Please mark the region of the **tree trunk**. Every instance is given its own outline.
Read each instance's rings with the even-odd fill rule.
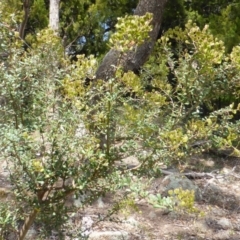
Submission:
[[[99,79],[107,81],[115,76],[116,66],[120,65],[125,72],[132,71],[136,72],[141,68],[148,58],[152,51],[155,43],[157,39],[162,21],[163,13],[167,0],[140,0],[134,13],[136,15],[142,16],[149,12],[153,14],[152,26],[152,30],[149,34],[150,39],[148,40],[138,47],[136,51],[129,51],[121,57],[121,53],[116,50],[111,49],[106,55],[103,60],[96,72],[96,79]],[[107,151],[108,148],[109,136],[104,133],[99,133],[100,147],[103,150]],[[101,101],[101,96],[95,96],[90,104],[96,104],[96,102]],[[115,132],[114,127],[109,127],[109,132]],[[94,131],[98,131],[93,126]],[[112,125],[115,126],[114,122]]]
[[[26,38],[25,37],[25,31],[27,23],[29,17],[30,9],[30,0],[26,0],[23,2],[23,6],[24,18],[20,26],[19,31],[19,37],[22,39]]]
[[[151,53],[158,36],[162,20],[163,13],[167,0],[140,0],[134,14],[140,16],[144,15],[148,12],[153,13],[152,28],[153,29],[150,33],[150,39],[137,48],[137,51],[130,51],[125,55],[120,64],[125,72],[129,71],[138,71],[140,68],[146,61]],[[119,58],[120,54],[118,51],[111,49],[105,56],[96,73],[96,79],[107,80],[114,77],[115,72],[115,68],[114,66],[118,65]]]
[[[49,17],[49,27],[54,31],[57,33],[59,32],[59,6],[60,0],[50,0],[50,4]]]

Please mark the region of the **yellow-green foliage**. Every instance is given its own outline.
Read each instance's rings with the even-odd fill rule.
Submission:
[[[211,84],[216,79],[217,73],[214,69],[215,64],[221,64],[225,57],[225,50],[224,43],[213,36],[210,32],[207,25],[201,30],[196,24],[189,21],[185,26],[184,30],[178,27],[168,30],[161,39],[161,44],[168,48],[171,44],[172,39],[176,40],[181,48],[178,61],[178,66],[175,72],[177,78],[179,83],[179,87],[183,92],[190,97],[192,92],[194,88],[200,88],[209,82]]]
[[[224,43],[212,35],[207,24],[202,30],[193,22],[190,21],[186,24],[184,29],[178,27],[168,30],[161,39],[158,49],[161,53],[161,56],[155,54],[152,62],[159,62],[161,57],[166,62],[174,76],[175,89],[177,94],[177,99],[186,106],[192,106],[192,108],[197,106],[204,105],[209,109],[214,108],[213,104],[220,99],[225,105],[225,102],[230,105],[239,95],[239,82],[234,76],[236,75],[239,68],[239,47],[234,47],[230,55],[226,54]]]
[[[215,38],[210,32],[207,24],[202,30],[194,23],[190,20],[185,26],[184,30],[178,27],[168,30],[161,39],[163,44],[169,43],[169,39],[174,39],[183,43],[188,44],[192,46],[192,52],[197,59],[209,66],[215,64],[220,64],[223,59],[225,51],[224,42]],[[189,53],[186,52],[185,58],[189,57]]]
[[[1,18],[4,22],[5,23],[10,25],[8,26],[15,27],[16,25],[17,22],[19,24],[22,20],[23,14],[22,5],[22,1],[18,0],[1,0],[0,5],[0,14]]]
[[[134,49],[139,45],[141,45],[145,40],[149,38],[149,32],[151,31],[151,27],[150,23],[152,19],[152,14],[148,13],[143,16],[136,16],[138,15],[131,16],[127,16],[122,18],[118,18],[118,22],[116,25],[117,32],[112,35],[109,41],[110,45],[110,47],[117,50],[121,52],[123,52]]]
[[[126,198],[125,198],[121,200],[121,201],[117,203],[116,207],[118,207],[114,210],[118,210],[126,217],[130,215],[132,211],[137,212],[135,211],[139,211],[139,210],[136,204],[134,199],[130,197]]]
[[[171,151],[177,148],[179,148],[180,145],[183,145],[187,143],[188,141],[188,137],[187,135],[183,133],[181,128],[178,128],[171,131],[163,132],[160,136],[168,143],[170,148],[171,148]]]
[[[0,42],[1,44],[0,49],[5,47],[8,46],[11,51],[14,51],[16,47],[17,48],[22,47],[22,42],[19,38],[19,33],[17,28],[16,27],[21,21],[22,15],[22,11],[20,10],[16,10],[17,9],[21,8],[21,3],[18,2],[20,1],[14,1],[8,2],[4,0],[0,2]],[[14,12],[14,10],[12,6],[16,7],[16,8]]]
[[[232,1],[230,1],[224,8],[220,8],[221,12],[217,14],[212,14],[208,21],[209,21],[210,30],[215,36],[224,41],[226,48],[226,52],[230,52],[232,48],[238,44],[240,40],[239,32],[240,22],[239,16],[240,4],[236,2]]]
[[[198,87],[198,90],[207,84],[211,84],[215,80],[218,73],[215,71],[214,66],[217,64],[221,64],[224,59],[226,58],[225,53],[225,49],[223,41],[217,39],[211,34],[207,25],[201,30],[196,24],[189,21],[185,26],[184,30],[178,27],[168,30],[161,39],[161,44],[167,48],[171,46],[171,40],[173,39],[177,41],[180,47],[180,50],[178,62],[178,66],[175,72],[177,78],[179,83],[179,88],[183,91],[185,95],[188,95],[188,98],[192,97],[191,94],[195,95],[194,89]]]
[[[142,86],[141,81],[139,77],[131,71],[128,72],[123,74],[122,78],[121,79],[121,80],[129,91],[132,91],[136,94],[141,95],[143,92],[143,84]]]
[[[191,154],[213,146],[218,148],[235,146],[235,153],[239,153],[239,125],[231,120],[236,110],[232,106],[208,113],[205,118],[197,111],[207,102],[217,99],[225,90],[229,91],[232,79],[236,79],[236,88],[239,75],[237,70],[239,62],[238,47],[234,48],[230,57],[225,57],[223,44],[212,36],[206,27],[202,30],[189,21],[184,30],[177,28],[168,31],[158,45],[138,76],[132,72],[122,73],[119,64],[115,64],[116,74],[110,81],[94,81],[86,87],[86,78],[94,79],[98,63],[95,57],[80,55],[74,64],[65,58],[60,38],[48,29],[42,30],[31,40],[32,35],[27,36],[27,41],[31,42],[31,46],[21,55],[14,50],[4,64],[0,64],[0,95],[7,99],[4,109],[4,124],[1,124],[1,158],[7,159],[12,167],[11,180],[15,186],[18,204],[26,206],[26,209],[41,209],[42,218],[49,217],[48,222],[61,224],[66,216],[61,210],[63,199],[71,193],[82,194],[82,191],[88,191],[92,198],[127,185],[133,191],[132,179],[126,184],[119,184],[119,179],[124,179],[126,172],[155,174],[155,169],[159,169],[159,164],[185,163]],[[146,39],[150,30],[151,15],[128,17],[119,20],[116,33],[112,37],[110,44],[111,48],[121,51],[119,63],[124,55],[124,50],[134,49]],[[176,189],[170,192],[171,197],[162,198],[160,194],[148,196],[155,207],[166,207],[173,209],[175,200],[177,212],[198,213],[194,205],[194,192],[186,190]],[[12,51],[9,38],[15,40],[16,36],[7,22],[3,24],[5,30],[0,35],[4,44],[0,44],[1,51],[6,52]],[[138,159],[139,164],[136,168],[121,172],[115,161],[133,155]],[[135,207],[133,198],[122,199],[117,208],[127,211],[129,207]],[[198,140],[207,140],[207,144],[196,148],[191,147]],[[40,132],[40,138],[29,139],[32,131]],[[24,194],[26,189],[34,196],[36,201]],[[64,184],[59,188],[54,187],[59,179]],[[141,188],[136,187],[134,191],[141,194]],[[174,75],[172,83],[168,78],[170,74]],[[75,31],[82,25],[74,24]],[[59,208],[59,215],[52,216],[56,211]],[[198,62],[197,67],[193,67],[194,61]],[[170,45],[171,41],[176,43],[175,47]],[[12,24],[15,20],[8,16]],[[40,196],[45,193],[44,201]],[[71,178],[72,184],[66,184]],[[64,93],[59,95],[59,89]],[[146,197],[148,193],[141,195]]]
[[[50,67],[62,66],[63,64],[66,65],[66,59],[64,59],[64,49],[61,42],[61,38],[54,33],[50,28],[47,28],[40,31],[35,35],[29,34],[25,37],[24,43],[27,44],[32,51],[31,53],[34,54],[40,54],[41,58],[43,59],[45,58],[49,63],[49,69],[54,70]]]
[[[208,25],[205,25],[205,26],[202,31],[201,29],[190,21],[186,24],[186,29],[187,35],[189,38],[189,40],[186,40],[186,43],[190,43],[194,45],[195,51],[198,59],[200,59],[207,64],[220,64],[223,59],[225,51],[224,43],[220,40],[216,39],[213,35],[211,35],[208,29]]]
[[[54,32],[54,31],[49,28],[45,29],[44,29],[37,33],[36,39],[36,43],[32,45],[33,49],[35,47],[41,47],[46,49],[53,48],[53,50],[58,51],[63,51],[63,49],[61,45],[61,41],[60,37],[57,36]]]
[[[31,164],[33,165],[31,166],[34,172],[39,173],[39,172],[43,172],[44,170],[44,169],[43,165],[41,161],[36,159],[33,159]]]
[[[231,54],[230,55],[231,60],[238,69],[240,69],[240,46],[235,46],[232,50]]]
[[[189,213],[195,213],[202,215],[202,213],[194,206],[195,200],[195,195],[194,190],[184,190],[181,188],[176,188],[178,189],[170,190],[168,192],[175,204],[174,210],[178,212]]]
[[[209,139],[213,134],[213,132],[219,129],[219,125],[216,122],[216,118],[209,118],[201,120],[199,119],[193,119],[187,122],[186,128],[179,127],[172,129],[172,128],[171,124],[168,129],[167,127],[159,132],[159,141],[161,141],[164,147],[164,148],[168,149],[169,152],[171,152],[173,157],[172,162],[174,158],[178,160],[185,157],[189,154],[189,143],[192,143],[198,139]],[[201,151],[201,149],[197,149],[194,151]]]
[[[97,63],[98,65],[96,58],[92,55],[88,56],[90,57],[85,57],[85,55],[78,55],[77,58],[78,60],[73,64],[69,64],[68,69],[68,73],[64,79],[63,82],[63,92],[66,98],[69,99],[80,107],[80,108],[85,106],[82,100],[85,96],[87,93],[89,89],[85,84],[86,78],[93,79],[94,79],[96,70],[97,68]],[[99,80],[98,84],[102,85]]]

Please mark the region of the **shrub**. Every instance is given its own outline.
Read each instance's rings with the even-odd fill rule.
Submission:
[[[232,117],[240,108],[232,105],[217,110],[213,109],[208,115],[203,116],[200,111],[203,103],[211,105],[217,96],[221,96],[223,89],[233,90],[235,95],[239,94],[238,86],[234,87],[238,74],[236,70],[237,56],[235,48],[231,56],[233,60],[225,56],[222,44],[211,36],[206,29],[201,30],[196,26],[189,23],[186,31],[175,29],[166,33],[139,75],[132,72],[123,72],[120,65],[115,67],[116,71],[114,78],[108,81],[98,80],[86,85],[86,77],[93,79],[97,66],[97,60],[92,56],[79,56],[76,62],[70,63],[64,56],[59,39],[48,30],[39,33],[35,44],[25,52],[21,48],[22,42],[16,39],[11,43],[6,42],[7,37],[13,33],[7,28],[1,37],[7,44],[1,46],[3,51],[9,53],[3,64],[0,65],[0,96],[5,99],[1,110],[0,129],[1,141],[0,145],[1,159],[7,161],[16,201],[17,217],[26,220],[19,234],[22,240],[30,226],[36,218],[47,226],[47,230],[56,229],[62,230],[70,209],[65,205],[66,198],[74,195],[78,197],[87,191],[87,196],[80,204],[82,208],[107,192],[113,192],[120,188],[125,187],[123,179],[128,179],[128,172],[153,175],[158,173],[159,163],[185,165],[187,156],[214,146],[218,148],[233,147],[238,151],[239,121],[231,121]],[[124,31],[113,36],[112,47],[125,51],[129,43],[134,44],[133,48],[143,41],[141,30],[144,38],[149,29],[145,24],[142,28],[135,23],[142,23],[142,17],[135,22],[134,17],[126,20],[132,22],[139,40],[134,38],[134,29],[128,29],[128,39],[124,39]],[[127,169],[117,166],[116,161],[134,154],[139,160],[139,165],[133,169]],[[177,60],[172,51],[170,37],[181,44]],[[171,70],[175,75],[175,87],[168,80],[168,75]],[[192,149],[192,147],[197,140],[208,143]],[[196,60],[201,68],[196,68],[191,64]],[[130,201],[120,201],[121,208]],[[120,20],[120,28],[124,27],[124,21]],[[185,193],[180,191],[181,202]],[[188,208],[192,208],[192,199]],[[188,46],[185,50],[183,42]],[[119,57],[125,56],[123,51]]]

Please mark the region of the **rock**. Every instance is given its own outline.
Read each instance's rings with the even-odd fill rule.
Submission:
[[[127,224],[133,226],[131,227],[136,227],[140,224],[139,223],[133,216],[129,217],[125,222]]]
[[[90,234],[88,239],[91,240],[130,240],[130,238],[128,233],[124,231],[105,231],[103,232],[94,232]]]
[[[240,204],[240,200],[238,196],[233,194],[228,193],[223,189],[222,189],[218,186],[212,183],[210,183],[205,188],[202,195],[203,195],[204,200],[209,203],[228,210],[234,210],[239,208]]]
[[[216,230],[216,229],[219,230],[228,230],[233,229],[233,226],[230,220],[226,218],[215,219],[211,218],[206,218],[206,222],[209,227]]]
[[[160,190],[162,195],[166,196],[168,195],[168,191],[171,190],[179,188],[181,188],[185,190],[193,190],[195,193],[195,198],[196,200],[200,200],[201,199],[200,192],[197,186],[190,180],[184,176],[180,174],[176,173],[168,175],[164,178],[161,184]]]
[[[138,159],[139,158],[137,158],[134,156],[128,156],[130,157],[123,158],[121,161],[123,165],[127,166],[127,168],[133,168],[139,165],[140,163]]]
[[[82,219],[81,234],[81,236],[86,238],[91,234],[93,230],[92,229],[93,223],[94,223],[91,217],[89,216],[84,216]]]
[[[217,223],[221,229],[225,230],[230,229],[234,228],[233,227],[232,224],[230,220],[226,218],[222,218],[218,220]]]

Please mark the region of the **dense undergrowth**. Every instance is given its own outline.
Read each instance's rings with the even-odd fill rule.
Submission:
[[[76,210],[77,206],[67,207],[65,201],[67,197],[77,198],[87,192],[87,196],[78,207],[82,208],[107,192],[112,192],[131,185],[130,177],[136,174],[140,177],[144,175],[155,176],[159,173],[159,164],[174,165],[184,168],[189,155],[211,149],[231,149],[230,155],[240,156],[239,138],[240,124],[237,114],[240,109],[239,100],[239,87],[240,46],[235,46],[230,54],[226,54],[223,42],[213,37],[206,26],[202,29],[189,21],[184,30],[179,28],[171,29],[158,41],[152,54],[139,73],[123,72],[120,65],[115,66],[115,77],[107,81],[97,79],[86,85],[86,78],[93,79],[99,62],[92,56],[78,56],[77,62],[71,62],[64,54],[59,38],[48,29],[40,32],[35,43],[26,50],[22,48],[23,43],[2,18],[1,44],[0,51],[7,54],[0,65],[0,97],[1,103],[0,116],[1,139],[0,146],[1,152],[0,157],[1,161],[7,161],[14,198],[8,210],[1,210],[0,234],[2,238],[16,227],[17,221],[24,221],[23,227],[18,234],[22,240],[34,220],[45,226],[45,235],[53,229],[62,231],[68,218],[68,212]],[[121,19],[117,26],[118,34],[113,35],[110,44],[111,48],[121,51],[119,62],[129,48],[133,50],[144,41],[150,29],[146,22],[150,20],[150,15],[145,16]],[[138,168],[132,171],[121,169],[114,163],[132,154],[140,160]],[[131,202],[130,194],[121,203]],[[124,208],[124,203],[112,207],[117,211],[119,207]]]

